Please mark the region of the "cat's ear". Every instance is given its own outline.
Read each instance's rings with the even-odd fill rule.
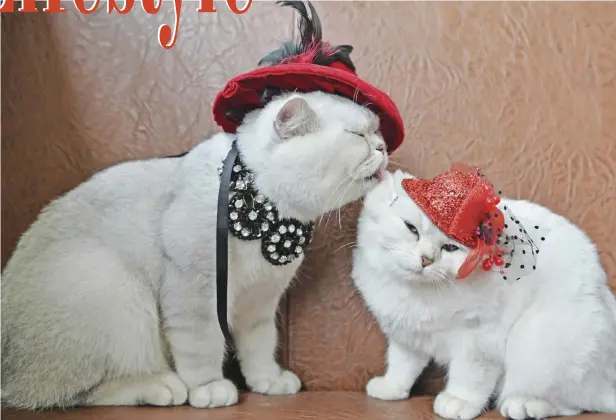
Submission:
[[[316,114],[305,99],[301,97],[295,97],[288,100],[282,107],[278,113],[274,122],[274,129],[276,133],[281,140],[285,140],[293,137],[305,135],[315,131],[318,125],[318,118]]]

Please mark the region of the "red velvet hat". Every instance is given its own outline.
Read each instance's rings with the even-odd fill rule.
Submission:
[[[311,3],[307,2],[311,14],[311,18],[303,1],[282,1],[278,4],[296,9],[301,15],[299,30],[301,38],[300,44],[286,43],[279,49],[267,55],[259,63],[260,68],[231,79],[216,97],[213,107],[214,119],[225,132],[235,132],[246,114],[253,110],[265,106],[273,96],[285,92],[310,92],[319,91],[342,96],[370,109],[379,117],[382,134],[390,153],[399,147],[404,138],[404,126],[397,107],[387,94],[359,78],[355,72],[355,68],[350,58],[352,47],[348,45],[334,46],[322,41],[322,32],[319,18]]]
[[[460,268],[458,274],[459,279],[465,278],[481,263],[485,271],[495,269],[506,279],[516,280],[536,269],[536,259],[539,249],[524,227],[508,208],[504,206],[505,214],[497,206],[501,201],[499,195],[495,193],[493,185],[479,169],[474,169],[458,162],[449,170],[430,180],[415,178],[402,180],[402,186],[411,198],[440,230],[451,238],[473,250]],[[536,236],[544,240],[544,232],[539,233],[540,227],[535,225]]]

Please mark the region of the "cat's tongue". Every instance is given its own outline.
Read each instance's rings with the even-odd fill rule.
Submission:
[[[379,169],[376,174],[377,179],[380,183],[383,179],[383,169]]]

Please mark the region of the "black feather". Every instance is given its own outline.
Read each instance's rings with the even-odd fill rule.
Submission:
[[[286,42],[278,49],[268,54],[259,61],[259,66],[267,66],[276,65],[287,59],[292,63],[292,58],[301,54],[314,48],[316,52],[313,62],[315,64],[328,66],[335,61],[341,61],[354,72],[355,67],[350,57],[353,47],[349,45],[343,45],[334,47],[323,43],[322,36],[322,28],[320,20],[314,7],[309,1],[305,2],[301,1],[278,1],[277,3],[284,7],[290,7],[296,10],[300,15],[299,28],[299,42]],[[306,7],[306,3],[310,11],[310,16]]]

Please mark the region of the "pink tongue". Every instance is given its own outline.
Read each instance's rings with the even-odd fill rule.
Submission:
[[[383,170],[381,169],[379,169],[376,174],[377,176],[377,178],[379,182],[382,181],[383,177]]]

